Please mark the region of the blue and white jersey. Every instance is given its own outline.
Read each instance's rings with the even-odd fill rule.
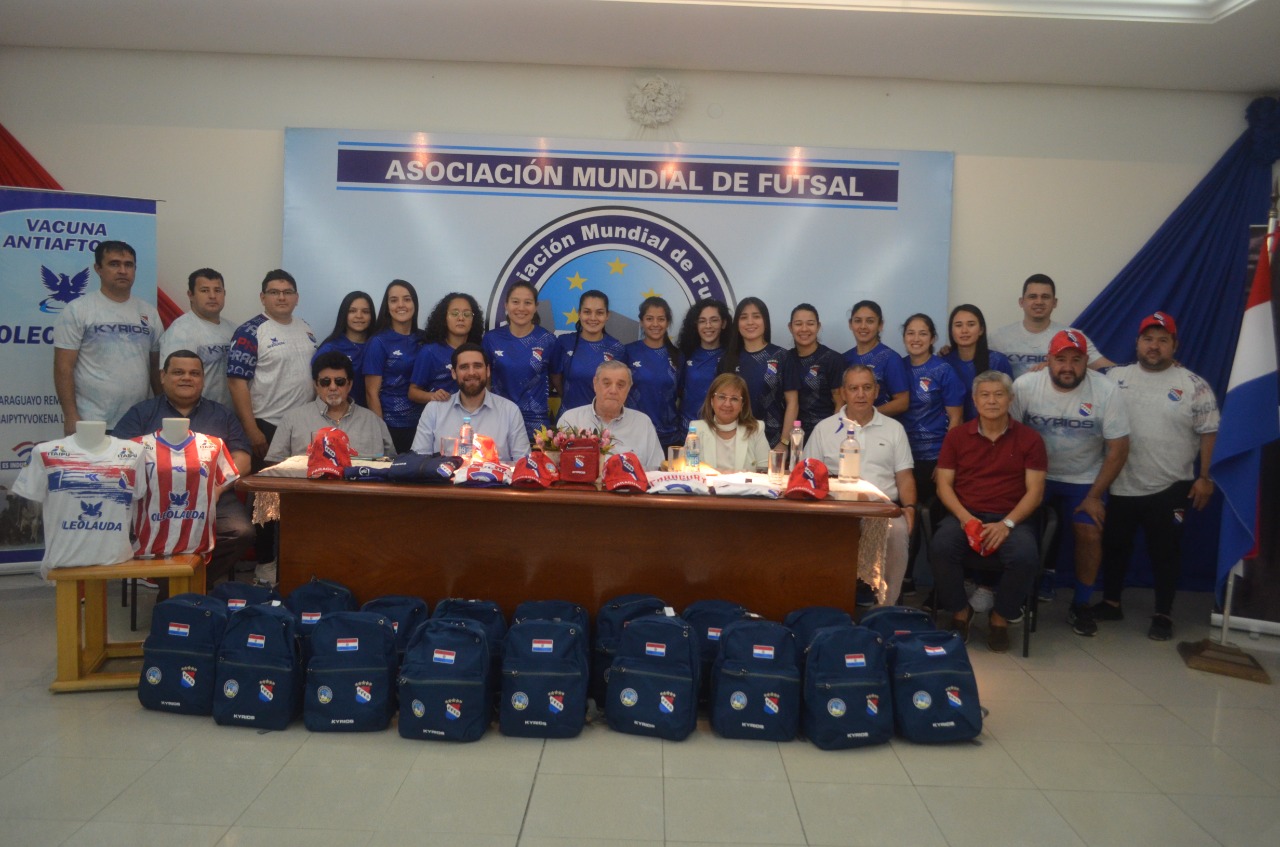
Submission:
[[[78,417],[87,420],[104,420],[111,431],[127,409],[151,396],[151,354],[159,352],[163,327],[154,307],[134,297],[121,304],[94,290],[71,302],[56,319],[53,336],[55,348],[79,351],[73,374]]]
[[[45,550],[40,571],[44,576],[50,568],[118,563],[134,558],[130,534],[135,498],[140,498],[145,490],[145,450],[139,443],[108,437],[99,451],[90,452],[80,447],[74,436],[38,444],[14,484],[13,493],[43,503]]]
[[[163,334],[160,345],[160,357],[161,367],[170,354],[178,350],[189,350],[196,353],[204,365],[204,386],[201,395],[229,407],[232,403],[226,380],[227,361],[235,326],[223,320],[213,323],[192,312],[178,317]]]
[[[687,432],[689,424],[700,418],[700,411],[710,386],[718,374],[718,367],[724,352],[722,347],[709,350],[698,347],[691,356],[684,359],[681,377],[680,400],[680,409],[681,431]]]
[[[367,342],[353,342],[343,334],[335,338],[324,342],[317,348],[312,360],[325,353],[334,352],[342,353],[350,360],[354,374],[354,383],[349,397],[361,406],[367,405],[364,381],[364,358]]]
[[[742,351],[735,371],[747,383],[753,415],[764,424],[767,440],[771,445],[779,442],[784,425],[785,391],[799,391],[801,381],[795,359],[783,348],[774,344],[769,344],[755,352]]]
[[[421,337],[418,333],[402,334],[392,329],[386,329],[371,338],[367,344],[364,360],[365,376],[380,376],[382,380],[379,392],[383,421],[390,427],[415,427],[424,406],[411,401],[408,396],[409,387],[422,346]]]
[[[236,329],[228,357],[227,377],[249,380],[252,411],[255,417],[277,426],[287,411],[314,398],[315,394],[309,365],[317,343],[314,333],[306,322],[295,316],[288,325],[277,322],[260,313]]]
[[[974,360],[966,361],[961,359],[957,350],[951,349],[943,359],[955,372],[964,389],[963,417],[965,421],[973,420],[977,415],[972,394],[972,383],[977,374]],[[1004,354],[994,350],[989,350],[989,370],[996,370],[1014,378],[1011,362]]]
[[[1013,419],[1036,430],[1044,441],[1048,458],[1048,480],[1076,484],[1093,484],[1101,470],[1105,455],[1105,441],[1130,435],[1130,424],[1124,400],[1116,384],[1105,375],[1086,370],[1084,381],[1072,391],[1058,391],[1052,383],[1048,369],[1026,373],[1014,382],[1014,398],[1010,413]]]
[[[879,393],[874,403],[877,408],[892,400],[893,395],[908,391],[909,387],[906,370],[903,365],[901,356],[881,341],[866,354],[859,354],[856,345],[844,353],[846,367],[860,364],[870,367],[874,372],[879,389]]]
[[[516,337],[507,325],[487,332],[483,337],[482,344],[491,362],[490,388],[494,393],[515,403],[525,422],[526,433],[530,438],[538,428],[551,425],[548,408],[550,374],[556,371],[560,351],[555,334],[537,325],[525,337]]]
[[[625,405],[646,414],[653,424],[660,443],[666,446],[682,443],[686,430],[680,430],[677,399],[680,377],[678,366],[680,360],[678,351],[649,347],[644,340],[638,340],[625,346],[626,362],[631,370],[633,383]]]
[[[1049,343],[1057,332],[1071,327],[1051,321],[1046,329],[1036,333],[1028,331],[1020,320],[994,330],[990,335],[988,341],[990,349],[1001,351],[1009,361],[1014,379],[1021,377],[1032,368],[1046,361]],[[1101,354],[1090,340],[1085,336],[1088,353],[1088,359],[1091,364],[1101,358]],[[1080,329],[1073,330],[1084,336]]]
[[[908,356],[903,359],[910,381],[908,410],[897,417],[906,432],[913,456],[916,461],[936,461],[949,426],[949,420],[946,409],[962,405],[965,395],[962,383],[951,366],[935,354],[922,365],[912,365]]]
[[[621,342],[606,333],[597,342],[580,339],[578,332],[558,336],[558,369],[553,372],[563,375],[561,409],[566,410],[591,404],[594,399],[593,381],[596,369],[602,362],[614,360],[625,361],[625,347]]]
[[[834,414],[836,407],[832,392],[841,390],[845,365],[842,355],[820,343],[814,352],[801,358],[793,347],[789,354],[795,358],[800,380],[798,413],[806,438],[820,421]]]
[[[457,393],[458,387],[452,369],[452,356],[455,349],[444,343],[432,342],[423,345],[417,354],[411,375],[411,383],[421,389],[429,392],[442,389],[450,393]]]

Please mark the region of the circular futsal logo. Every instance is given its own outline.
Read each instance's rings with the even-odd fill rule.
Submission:
[[[632,688],[624,688],[620,694],[620,700],[623,705],[627,707],[634,707],[638,702],[638,693]]]
[[[320,686],[317,690],[317,698],[320,704],[325,705],[329,704],[333,698],[333,693],[331,688],[327,686]]]
[[[832,698],[827,705],[828,713],[837,718],[844,716],[847,710],[846,704],[841,698]]]
[[[508,290],[516,283],[530,283],[539,291],[539,310],[543,327],[557,333],[576,330],[578,300],[586,290],[604,290],[610,298],[610,310],[617,315],[637,315],[640,303],[649,296],[664,297],[677,315],[696,302],[713,298],[725,302],[732,311],[736,303],[727,276],[714,254],[692,233],[673,220],[643,209],[620,206],[603,206],[575,211],[541,227],[516,248],[500,271],[488,303],[489,329],[506,322],[505,303]]]
[[[417,699],[412,701],[411,706],[412,712],[415,717],[420,719],[424,717],[425,713],[425,706],[423,702]]]
[[[162,678],[162,671],[157,667],[153,666],[146,671],[146,679],[149,684],[156,685],[160,683]]]
[[[748,703],[747,695],[741,691],[734,691],[730,698],[730,704],[733,709],[737,710],[741,710],[745,709]]]
[[[224,695],[228,698],[235,698],[239,691],[239,683],[233,679],[228,681],[224,684],[223,691]]]
[[[513,694],[511,700],[512,707],[518,711],[523,711],[529,706],[529,700],[527,694],[518,691]]]
[[[932,700],[930,695],[927,691],[922,690],[915,692],[912,698],[912,702],[915,707],[920,710],[925,710],[931,707]]]

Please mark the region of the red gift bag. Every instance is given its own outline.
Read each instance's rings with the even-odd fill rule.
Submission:
[[[593,483],[598,480],[600,467],[600,452],[599,439],[594,437],[570,439],[562,449],[560,459],[560,481],[576,483]]]

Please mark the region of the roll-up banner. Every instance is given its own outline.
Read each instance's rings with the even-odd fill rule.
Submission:
[[[100,287],[93,269],[95,247],[104,240],[124,240],[137,250],[137,269],[133,295],[154,304],[156,296],[156,201],[0,187],[0,496],[0,573],[30,571],[43,555],[43,533],[37,505],[11,493],[11,486],[37,444],[63,436],[63,419],[53,383],[53,328],[61,311],[77,298]]]

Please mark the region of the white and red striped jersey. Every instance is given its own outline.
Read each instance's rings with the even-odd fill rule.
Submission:
[[[170,444],[157,432],[135,439],[145,450],[145,494],[135,514],[135,555],[142,557],[160,557],[192,553],[204,554],[207,558],[214,545],[217,491],[223,486],[236,480],[239,475],[227,447],[220,438],[192,432],[180,444]]]

